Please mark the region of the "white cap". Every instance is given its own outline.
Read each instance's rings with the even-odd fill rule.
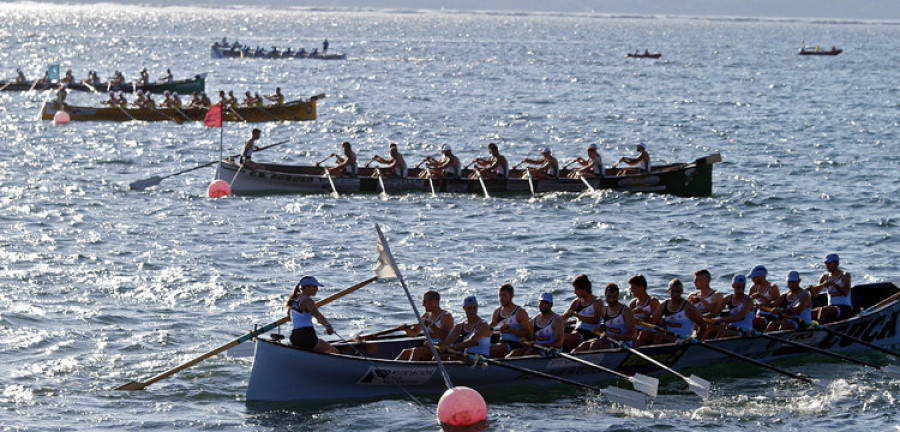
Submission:
[[[452,151],[450,146],[448,144],[444,144],[441,148],[442,153],[443,152],[447,152]]]

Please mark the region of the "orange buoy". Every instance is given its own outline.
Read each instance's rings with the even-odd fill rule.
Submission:
[[[487,414],[487,409],[485,401],[477,391],[467,387],[460,386],[447,390],[440,399],[438,405],[438,417],[440,422],[452,426],[471,426],[486,420]]]
[[[210,184],[208,188],[208,194],[210,198],[218,198],[225,197],[231,195],[231,188],[229,184],[225,181],[221,179],[217,179]]]
[[[61,111],[57,111],[54,115],[54,123],[57,124],[65,124],[71,121],[71,118],[69,114],[64,111],[60,110]]]

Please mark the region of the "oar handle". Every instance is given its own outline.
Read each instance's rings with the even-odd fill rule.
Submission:
[[[332,158],[337,156],[333,153],[332,154],[325,158],[321,160],[316,162],[315,165],[317,166]]]

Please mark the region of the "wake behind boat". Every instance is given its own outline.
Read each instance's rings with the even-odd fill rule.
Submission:
[[[292,347],[281,339],[259,338],[256,342],[253,364],[246,393],[247,401],[342,401],[404,396],[405,391],[422,394],[441,394],[445,389],[436,362],[393,361],[403,348],[422,346],[422,339],[402,337],[366,342],[332,343],[341,354],[323,354]],[[810,354],[810,350],[756,336],[707,339],[706,344],[682,343],[640,347],[639,351],[676,370],[707,368],[717,365],[716,372],[726,375],[746,369],[736,358],[710,348],[720,348],[758,361],[771,362]],[[555,382],[528,374],[493,365],[497,363],[517,366],[562,377],[574,378],[581,382],[601,382],[613,380],[613,376],[565,358],[529,356],[510,359],[491,359],[492,364],[475,367],[468,361],[451,361],[444,364],[454,384],[481,390],[544,386]],[[881,347],[900,345],[900,294],[897,282],[883,282],[853,286],[854,309],[863,311],[848,319],[829,324],[824,327]],[[619,348],[571,354],[578,358],[627,374],[660,374],[663,370],[645,358]],[[831,351],[851,354],[869,351],[868,347],[820,328],[766,333],[791,341]]]
[[[484,184],[489,193],[527,194],[533,186],[535,192],[583,192],[588,189],[585,180],[594,189],[608,189],[627,192],[648,192],[670,194],[688,197],[708,196],[712,194],[712,165],[722,159],[718,153],[687,163],[656,166],[648,173],[616,176],[618,170],[614,168],[607,169],[607,176],[600,178],[567,178],[568,170],[562,170],[559,178],[530,180],[523,178],[524,170],[510,170],[509,179],[498,178],[484,179]],[[229,159],[221,161],[215,177],[231,183],[231,191],[236,194],[302,193],[332,193],[333,189],[322,167],[256,163],[260,168],[241,167],[238,161]],[[372,177],[374,169],[360,167],[358,177],[333,177],[334,187],[340,193],[377,193],[382,192],[378,177]],[[405,178],[383,177],[384,189],[387,194],[432,191],[428,178],[417,178],[422,170],[412,167]],[[460,178],[436,178],[431,181],[437,192],[480,194],[484,191],[479,180],[467,178],[472,171],[464,169]]]

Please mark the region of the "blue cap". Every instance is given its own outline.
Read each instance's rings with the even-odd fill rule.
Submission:
[[[551,304],[553,304],[553,297],[551,293],[547,292],[540,294],[539,302],[540,301],[545,301]]]
[[[302,287],[307,286],[313,286],[322,287],[325,285],[320,284],[316,278],[312,276],[303,276],[298,284]]]
[[[469,306],[469,305],[473,304],[477,306],[478,305],[477,300],[475,296],[469,296],[464,299],[463,303],[463,307]]]
[[[767,270],[765,266],[761,265],[758,265],[752,269],[748,277],[752,279],[752,278],[759,277],[763,277],[767,276]]]
[[[799,282],[800,280],[800,276],[798,272],[796,271],[791,271],[788,273],[787,280],[789,282]]]
[[[640,142],[635,145],[638,147],[640,147],[645,149],[646,151],[646,146],[644,142]]]
[[[551,153],[551,151],[549,147],[546,146],[542,148],[540,152],[542,154],[546,154]]]
[[[444,144],[441,149],[442,152],[447,152],[451,151],[451,149],[450,145],[446,144]]]
[[[732,284],[745,284],[746,282],[746,277],[742,274],[737,274],[733,276]]]
[[[597,144],[594,143],[590,143],[592,144],[588,145],[587,149],[592,150],[597,150],[598,148]]]
[[[835,262],[839,262],[839,258],[837,254],[833,253],[827,255],[824,262],[827,263]]]

